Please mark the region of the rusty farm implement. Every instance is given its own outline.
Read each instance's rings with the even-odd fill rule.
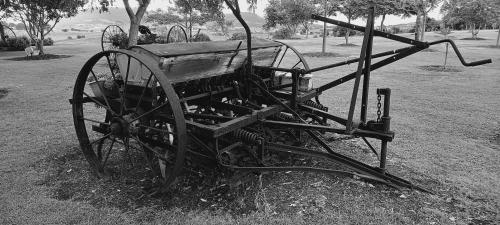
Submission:
[[[161,178],[164,190],[173,184],[180,173],[192,164],[226,167],[236,171],[256,172],[269,171],[304,171],[354,175],[372,181],[398,187],[422,189],[403,179],[386,172],[387,145],[394,139],[394,133],[391,129],[390,104],[391,90],[387,88],[376,89],[378,99],[377,118],[367,119],[367,112],[370,77],[370,72],[440,43],[450,43],[464,66],[476,66],[492,62],[488,60],[466,63],[452,40],[443,40],[432,42],[422,42],[374,30],[374,8],[369,8],[366,28],[314,15],[313,19],[364,32],[364,37],[359,58],[314,68],[310,67],[300,53],[293,47],[281,42],[251,38],[250,30],[242,18],[237,4],[226,2],[246,30],[248,39],[244,41],[223,41],[188,43],[153,44],[130,47],[126,50],[105,50],[91,57],[85,64],[77,77],[72,98],[74,123],[80,146],[93,171],[101,175],[111,167],[120,167],[132,151],[143,153],[153,176]],[[378,165],[370,165],[341,154],[323,136],[329,133],[337,133],[353,138],[361,138],[377,156]],[[346,118],[320,103],[321,94],[351,80],[355,81]],[[357,62],[357,70],[344,76],[339,76],[320,86],[312,86],[311,74]],[[281,154],[305,156],[335,164],[342,169],[313,166],[298,166],[272,156]],[[372,53],[374,35],[407,44],[404,48],[378,53]],[[320,147],[311,149],[304,146],[306,139]],[[374,147],[369,141],[380,141],[379,147]],[[357,97],[361,93],[360,105]],[[357,104],[360,111],[356,113]]]

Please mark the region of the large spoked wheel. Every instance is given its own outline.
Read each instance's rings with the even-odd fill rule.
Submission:
[[[137,152],[140,157],[144,153],[154,175],[162,178],[164,184],[168,187],[182,170],[184,164],[186,144],[186,127],[182,110],[177,96],[171,84],[158,67],[143,56],[129,50],[111,50],[101,52],[93,56],[84,66],[80,72],[75,83],[72,102],[74,123],[79,142],[84,155],[93,171],[100,175],[124,166],[135,157]],[[117,68],[110,68],[107,59],[111,53],[116,55]]]
[[[167,34],[167,43],[181,42],[185,42],[188,43],[189,41],[186,31],[181,25],[173,25],[169,30]]]
[[[102,51],[117,49],[121,48],[125,48],[128,46],[120,46],[124,44],[123,43],[119,41],[123,39],[121,38],[125,38],[127,34],[124,31],[120,26],[116,25],[110,25],[105,28],[105,29],[102,34],[101,39],[101,45]]]

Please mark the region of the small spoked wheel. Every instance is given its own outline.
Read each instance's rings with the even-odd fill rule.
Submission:
[[[128,50],[109,50],[94,55],[84,66],[78,75],[74,89],[72,102],[74,123],[79,142],[84,155],[93,171],[100,175],[125,167],[129,164],[134,168],[134,163],[142,168],[149,166],[152,170],[154,175],[159,177],[167,187],[173,182],[182,169],[185,157],[186,137],[186,125],[184,119],[184,115],[177,96],[171,84],[166,77],[155,64],[143,56]],[[107,59],[112,54],[116,56],[117,68],[110,68]],[[148,165],[138,165],[137,162],[145,158]]]
[[[127,35],[121,27],[117,25],[110,25],[105,28],[105,29],[102,34],[101,39],[101,45],[102,51],[103,51],[122,48],[126,48],[128,46],[123,46],[124,44],[123,39],[127,39]]]
[[[167,43],[184,42],[189,42],[189,39],[185,29],[180,25],[173,25],[169,30],[167,34]]]
[[[303,55],[299,52],[293,47],[285,43],[278,41],[274,41],[282,44],[280,51],[273,65],[275,67],[282,68],[286,68],[290,69],[299,68],[303,69],[308,70],[310,69],[308,64]]]

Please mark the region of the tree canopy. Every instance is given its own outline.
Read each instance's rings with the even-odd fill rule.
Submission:
[[[12,11],[15,12],[17,18],[22,21],[28,34],[32,40],[36,41],[41,55],[44,55],[43,46],[43,41],[47,35],[51,32],[57,23],[63,18],[75,16],[80,8],[82,8],[86,2],[86,0],[14,0],[10,1]]]
[[[296,28],[303,23],[309,21],[312,13],[316,11],[313,2],[306,0],[292,0],[286,1],[274,0],[270,0],[268,6],[265,10],[265,19],[266,23],[264,25],[264,29],[275,28],[280,26],[285,28],[292,33],[296,33]]]
[[[473,38],[477,38],[478,31],[477,29],[488,22],[488,18],[491,18],[493,12],[490,10],[488,2],[483,0],[449,0],[444,3],[440,11],[444,14],[443,21],[448,24],[464,23],[470,28]]]

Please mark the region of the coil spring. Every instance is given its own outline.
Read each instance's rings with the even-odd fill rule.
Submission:
[[[234,138],[239,139],[244,142],[246,143],[255,144],[260,144],[260,141],[263,139],[258,135],[257,134],[241,129],[235,130],[232,134]]]
[[[309,106],[323,111],[328,112],[328,107],[326,107],[323,105],[319,103],[315,102],[311,100],[306,100],[308,101],[304,101],[303,104]]]
[[[273,119],[279,120],[282,121],[294,121],[295,119],[292,115],[286,114],[281,112],[273,115]]]

